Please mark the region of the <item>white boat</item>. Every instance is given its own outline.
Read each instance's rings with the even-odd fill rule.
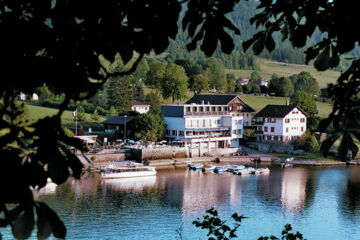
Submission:
[[[155,167],[145,166],[141,164],[130,163],[130,164],[123,166],[118,166],[110,165],[105,168],[101,172],[101,177],[105,179],[116,178],[140,177],[147,176],[151,176],[156,175],[156,172]]]
[[[191,164],[190,167],[190,169],[197,170],[198,169],[202,169],[203,168],[203,164]]]
[[[259,170],[261,174],[265,174],[270,173],[270,169],[268,168],[260,168],[257,170]]]
[[[216,167],[212,165],[204,165],[202,169],[202,171],[209,172],[214,172],[214,171]]]
[[[245,166],[243,165],[231,165],[227,170],[227,171],[232,172],[238,170],[245,169]]]
[[[252,173],[252,170],[247,168],[243,169],[239,169],[235,171],[234,170],[234,174],[241,175],[248,175]]]

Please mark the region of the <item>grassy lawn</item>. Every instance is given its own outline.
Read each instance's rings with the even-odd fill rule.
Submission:
[[[320,88],[328,87],[327,86],[328,83],[335,83],[337,79],[340,75],[340,72],[332,71],[330,70],[322,72],[317,71],[313,66],[294,64],[288,64],[260,58],[256,58],[260,67],[259,74],[269,80],[274,73],[280,76],[290,76],[296,74],[298,74],[303,71],[309,72],[318,82]],[[226,73],[233,73],[237,78],[239,77],[246,76],[250,77],[253,70],[240,70],[226,69]]]
[[[32,119],[36,120],[40,118],[43,118],[47,116],[52,116],[56,114],[57,114],[58,110],[56,109],[45,107],[28,104],[27,105]],[[83,122],[78,122],[78,126],[84,128],[84,130],[88,130],[88,128],[92,128],[93,130],[97,130],[102,129],[101,122],[107,119],[107,118],[101,116],[99,120],[95,121],[91,119],[91,114],[86,114],[87,120]],[[62,123],[63,126],[68,128],[71,129],[75,129],[75,124],[76,124],[72,115],[72,113],[73,112],[65,110],[61,117]]]

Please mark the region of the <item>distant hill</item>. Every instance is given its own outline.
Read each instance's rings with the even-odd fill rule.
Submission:
[[[291,64],[282,62],[274,61],[263,58],[257,58],[257,60],[259,67],[258,73],[262,76],[269,80],[271,79],[272,74],[276,74],[279,76],[290,76],[296,74],[298,74],[303,71],[308,72],[317,80],[320,88],[325,88],[330,83],[335,83],[337,79],[340,75],[340,72],[329,70],[322,72],[317,71],[313,66],[304,65],[298,64]],[[238,78],[244,76],[250,76],[253,70],[245,70],[237,69],[239,70],[230,69],[226,69],[226,73],[232,73]]]
[[[254,0],[250,0],[246,1],[240,1],[240,3],[235,6],[235,10],[227,15],[234,25],[240,29],[241,35],[236,35],[231,32],[235,45],[235,49],[232,54],[233,56],[237,51],[237,54],[245,55],[242,49],[242,42],[249,39],[258,31],[254,26],[250,24],[249,20],[256,14],[257,10],[258,1]],[[303,49],[293,48],[290,42],[288,41],[281,42],[281,38],[280,34],[274,35],[274,37],[276,44],[276,49],[270,53],[265,50],[260,54],[261,57],[287,63],[304,64],[305,60],[304,47]],[[190,53],[186,52],[187,34],[180,30],[180,31],[175,41],[170,41],[170,45],[167,51],[174,58],[186,58],[183,56],[189,55],[196,60],[198,56],[202,54],[199,50],[195,50]],[[319,31],[316,31],[311,38],[308,38],[307,45],[309,46],[321,40],[323,37]],[[360,48],[357,47],[347,55],[354,56],[360,56]],[[224,59],[222,52],[218,49],[214,54],[215,57]],[[342,70],[348,66],[347,62],[343,61],[338,69],[338,70]],[[253,54],[248,49],[246,55]],[[224,60],[225,67],[230,68],[227,66]]]

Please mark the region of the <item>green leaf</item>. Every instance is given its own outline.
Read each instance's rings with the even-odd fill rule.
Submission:
[[[267,33],[266,40],[265,44],[268,51],[271,52],[275,49],[275,40],[274,42],[273,38],[270,33],[268,35]]]
[[[316,69],[320,71],[324,71],[328,69],[329,68],[330,60],[330,47],[328,44],[325,48],[316,59],[314,65]]]
[[[30,237],[35,225],[34,219],[34,215],[32,207],[33,206],[26,208],[18,217],[13,225],[12,230],[14,236],[18,239],[23,239],[28,238]]]
[[[254,53],[255,55],[259,55],[263,50],[265,45],[265,34],[262,34],[259,38],[254,44],[253,47]]]
[[[230,54],[234,48],[234,46],[233,39],[225,32],[224,32],[219,36],[221,43],[221,49],[223,53]]]
[[[64,239],[66,236],[66,228],[64,224],[60,219],[56,213],[44,203],[39,202],[38,204],[41,212],[44,216],[46,220],[47,219],[51,226],[52,232],[55,237],[58,238]],[[44,230],[44,235],[47,234],[48,229],[45,229]]]
[[[67,155],[69,165],[72,170],[72,174],[76,179],[80,179],[81,173],[82,173],[83,165],[79,159],[78,158],[78,157],[71,153]]]
[[[45,239],[49,237],[52,231],[52,226],[49,219],[47,218],[46,211],[45,212],[43,206],[44,204],[42,203],[40,203],[36,205],[36,210],[38,218],[37,219],[37,238],[40,239]]]
[[[47,171],[48,175],[54,183],[59,184],[61,184],[66,181],[69,175],[68,166],[65,156],[61,154],[59,150],[57,148],[57,150],[53,152],[52,156],[49,157],[48,162],[48,167]]]

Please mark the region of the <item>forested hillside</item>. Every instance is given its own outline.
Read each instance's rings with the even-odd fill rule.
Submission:
[[[225,68],[232,69],[249,69],[253,70],[257,68],[256,62],[252,52],[248,50],[245,54],[242,49],[242,42],[249,39],[258,31],[255,26],[251,25],[249,20],[256,14],[257,1],[253,0],[247,1],[240,1],[233,12],[228,15],[229,19],[233,22],[234,25],[240,29],[241,35],[235,35],[231,32],[235,44],[235,48],[231,55],[223,54],[218,47],[217,51],[213,55],[222,61]],[[282,62],[289,63],[304,64],[305,62],[304,48],[294,48],[289,41],[282,42],[280,36],[273,36],[277,46],[274,51],[270,53],[265,50],[259,56]],[[168,59],[170,60],[191,58],[197,62],[202,62],[205,56],[199,49],[194,50],[189,53],[186,49],[186,44],[188,41],[186,32],[180,31],[175,41],[171,40],[170,44],[167,50],[168,54]],[[308,44],[314,44],[322,39],[321,35],[317,30],[312,37],[308,39]],[[350,56],[359,56],[360,52],[359,48],[357,48],[348,54]],[[344,59],[343,63],[335,70],[342,70],[348,65]]]

